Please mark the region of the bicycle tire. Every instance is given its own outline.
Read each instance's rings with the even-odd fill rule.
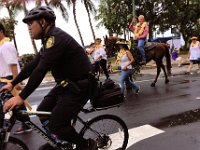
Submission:
[[[107,115],[101,115],[96,117],[91,120],[81,129],[80,133],[84,138],[88,139],[90,138],[96,141],[99,150],[105,150],[103,149],[110,150],[125,150],[127,146],[129,137],[128,129],[124,121],[120,118],[114,115],[109,115],[105,114]],[[97,133],[101,135],[102,136],[97,135]],[[118,143],[122,142],[121,143],[121,144]],[[115,126],[114,124],[115,122]],[[118,133],[118,137],[117,135]]]
[[[10,135],[8,142],[6,143],[4,143],[3,150],[29,150],[29,148],[27,147],[25,143],[18,139],[14,137],[11,137]]]

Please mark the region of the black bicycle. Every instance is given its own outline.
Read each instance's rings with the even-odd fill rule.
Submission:
[[[77,116],[76,121],[73,121],[72,122],[72,126],[77,121],[83,124],[83,126],[79,133],[85,138],[88,139],[90,138],[96,141],[99,150],[125,150],[127,146],[129,137],[128,130],[126,125],[123,120],[118,117],[114,115],[107,114],[105,115],[101,115],[94,118],[88,121],[84,121],[80,116]],[[10,118],[6,118],[3,110],[3,106],[4,102],[12,96],[8,91],[3,91],[5,92],[0,93],[0,101],[1,99],[0,106],[0,150],[29,150],[26,144],[22,141],[14,137],[10,136],[11,131],[19,115],[37,115],[41,114],[50,115],[52,114],[49,112],[44,112],[38,111],[34,112],[18,110],[17,109],[13,110]],[[51,134],[46,133],[47,128],[43,127],[45,130],[42,129],[35,124],[31,121],[23,122],[30,127],[44,139],[56,149],[61,150],[71,150],[75,149],[75,145],[66,141],[57,138]],[[85,113],[95,111],[94,109],[84,109],[81,111]]]

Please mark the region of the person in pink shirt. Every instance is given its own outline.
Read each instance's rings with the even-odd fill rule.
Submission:
[[[141,65],[146,64],[146,59],[144,49],[144,45],[149,32],[149,29],[148,24],[149,23],[145,22],[145,17],[142,15],[141,14],[138,18],[138,23],[135,25],[134,25],[137,21],[135,17],[132,20],[129,26],[130,30],[134,31],[134,40],[138,40],[138,44],[137,46],[141,55],[142,59],[142,61],[140,63]]]

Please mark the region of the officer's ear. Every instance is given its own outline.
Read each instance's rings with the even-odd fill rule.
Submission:
[[[45,19],[43,17],[41,20],[40,18],[40,24],[43,26],[41,27],[46,27],[47,25],[47,23]]]

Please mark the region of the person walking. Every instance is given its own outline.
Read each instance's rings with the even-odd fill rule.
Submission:
[[[18,59],[18,55],[16,50],[13,44],[11,43],[10,38],[6,37],[5,29],[2,23],[0,23],[0,88],[2,87],[12,80],[15,79],[18,74],[20,70],[19,62]],[[32,131],[33,130],[23,123],[22,123],[18,129],[13,133],[15,134],[19,134]],[[17,90],[20,90],[22,85],[18,84],[15,89],[15,93],[13,89],[12,93],[14,94],[18,94]],[[23,118],[19,118],[19,119],[24,120],[30,120],[29,116],[24,116]],[[21,108],[22,110],[26,110],[26,109],[25,105],[22,105]]]
[[[96,38],[98,39],[95,39],[95,51],[93,52],[94,54],[93,53],[95,64],[95,72],[97,72],[100,70],[100,66],[101,67],[106,77],[106,79],[109,79],[109,75],[107,67],[107,57],[105,49],[101,43],[101,39],[100,38]]]
[[[47,72],[51,72],[54,78],[56,85],[44,98],[37,108],[38,111],[47,111],[51,112],[51,116],[39,116],[41,123],[48,128],[51,133],[56,135],[60,139],[76,144],[76,150],[97,150],[97,142],[91,139],[85,139],[79,134],[77,132],[71,124],[71,120],[75,118],[89,99],[89,77],[91,70],[91,65],[84,49],[72,36],[55,26],[56,17],[54,12],[49,6],[39,6],[41,7],[36,7],[30,10],[23,20],[24,23],[28,24],[28,28],[32,39],[39,39],[43,42],[40,51],[32,61],[22,69],[18,76],[10,83],[4,86],[1,90],[6,89],[10,89],[25,79],[29,77],[28,83],[26,85],[19,95],[10,99],[4,104],[3,109],[5,111],[11,110],[15,107],[22,104],[27,97],[40,85]],[[39,150],[55,150],[50,144],[46,143],[39,148]],[[67,86],[61,86],[64,81]]]
[[[176,48],[173,49],[175,50],[173,50],[171,55],[172,57],[172,61],[176,62],[179,68],[180,67],[182,66],[182,58],[183,57],[179,56],[180,52],[180,49]]]
[[[145,55],[144,46],[146,40],[149,32],[149,27],[147,22],[145,22],[145,17],[142,15],[141,14],[138,18],[138,23],[135,25],[134,26],[135,22],[137,22],[136,18],[133,18],[129,26],[130,30],[134,31],[134,40],[137,40],[138,42],[138,43],[137,47],[139,51],[142,58],[142,61],[139,63],[142,65],[146,64],[146,59]]]
[[[134,61],[134,59],[128,47],[128,42],[124,41],[119,41],[115,44],[119,45],[120,51],[118,52],[117,59],[115,63],[117,64],[119,63],[121,68],[120,83],[121,89],[121,93],[125,94],[124,93],[125,89],[125,80],[126,82],[126,86],[127,84],[130,88],[131,86],[134,91],[135,89],[135,93],[138,94],[140,90],[140,87],[136,84],[135,83],[130,81],[130,75],[132,75],[132,64]]]
[[[191,40],[191,44],[190,44],[188,56],[190,61],[190,64],[188,68],[187,73],[191,73],[192,67],[193,69],[193,64],[198,64],[199,71],[197,72],[200,73],[200,42],[198,41],[196,36],[194,36],[189,40]]]

